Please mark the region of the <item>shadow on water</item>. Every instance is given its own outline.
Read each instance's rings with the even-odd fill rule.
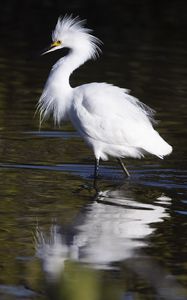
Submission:
[[[168,208],[169,210],[172,200],[169,196],[163,194],[159,195],[153,191],[151,197],[151,201],[145,200],[145,203],[136,199],[136,193],[127,188],[128,184],[119,188],[105,190],[100,192],[91,203],[85,205],[69,226],[65,228],[59,225],[55,222],[52,222],[50,230],[46,232],[38,225],[36,229],[35,240],[36,255],[41,261],[48,292],[52,299],[76,299],[80,300],[93,299],[150,299],[149,296],[153,293],[154,295],[152,299],[164,299],[169,300],[186,299],[186,291],[177,281],[175,277],[152,257],[146,253],[145,248],[149,246],[151,236],[156,230],[156,225],[168,220],[169,216]],[[116,280],[112,281],[110,275],[116,277],[121,282],[120,287],[116,285]],[[106,274],[109,269],[111,275]],[[105,290],[106,284],[110,286]]]

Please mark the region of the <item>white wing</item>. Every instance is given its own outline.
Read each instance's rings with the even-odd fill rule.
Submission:
[[[152,124],[154,111],[132,96],[128,94],[126,90],[104,83],[94,83],[90,84],[86,84],[74,89],[74,99],[70,113],[70,117],[74,125],[80,133],[85,139],[90,139],[112,145],[121,146],[140,148],[159,156],[166,155],[158,151],[158,153],[154,152],[155,146],[162,141],[167,144],[152,127]]]
[[[152,128],[151,122],[148,116],[152,117],[152,110],[147,109],[135,98],[126,93],[127,91],[111,85],[103,83],[92,83],[94,84],[89,84],[79,87],[75,90],[75,94],[72,113],[74,121],[80,132],[89,136],[94,139],[99,140],[106,143],[120,145],[124,145],[124,144],[136,146],[138,142],[143,136],[139,137],[140,131],[141,133],[147,128]]]

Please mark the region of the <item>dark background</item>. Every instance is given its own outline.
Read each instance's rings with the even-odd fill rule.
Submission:
[[[186,75],[187,57],[186,53],[187,21],[187,1],[157,0],[123,0],[113,1],[99,0],[93,1],[73,0],[25,0],[8,0],[1,2],[0,19],[0,53],[3,63],[0,69],[1,83],[3,90],[1,99],[3,110],[3,119],[7,120],[7,115],[10,115],[11,109],[15,116],[16,110],[20,114],[20,108],[25,108],[25,119],[24,130],[38,126],[38,121],[33,119],[33,114],[47,76],[51,67],[61,55],[61,51],[41,57],[40,53],[51,41],[51,33],[54,28],[59,15],[71,14],[87,20],[87,27],[93,29],[93,33],[105,43],[102,47],[103,54],[97,61],[87,63],[74,73],[70,80],[73,87],[90,81],[104,81],[124,87],[129,88],[135,96],[158,111],[172,109],[174,114],[186,101]],[[9,126],[11,118],[8,118],[8,123],[5,127]],[[173,103],[173,107],[168,104]]]
[[[8,0],[6,1],[1,1],[0,21],[2,33],[6,35],[7,30],[11,30],[20,34],[20,36],[24,35],[28,38],[28,34],[30,31],[39,37],[39,36],[43,35],[43,27],[47,30],[51,29],[51,25],[56,22],[57,16],[71,13],[87,19],[90,26],[91,27],[101,26],[107,28],[108,35],[114,34],[119,34],[124,28],[141,28],[139,27],[150,28],[161,27],[175,30],[186,31],[187,23],[187,1],[163,0],[120,0],[116,1],[112,0],[108,1],[104,0],[97,0],[93,1],[83,0],[72,1],[64,0],[18,0]]]
[[[83,17],[87,17],[93,22],[99,24],[107,24],[107,27],[114,22],[120,27],[125,25],[138,26],[159,26],[178,27],[182,27],[187,25],[186,9],[187,5],[186,1],[162,0],[120,0],[116,1],[112,0],[111,1],[101,0],[90,1],[86,0],[77,1],[59,0],[18,0],[20,1],[13,0],[9,0],[1,2],[1,23],[9,21],[15,21],[14,27],[18,27],[29,22],[33,27],[37,18],[47,19],[49,20],[53,18],[53,15],[61,13],[61,14],[68,13],[79,14]]]

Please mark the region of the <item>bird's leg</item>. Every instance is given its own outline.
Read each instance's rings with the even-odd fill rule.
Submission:
[[[95,161],[95,166],[94,175],[94,179],[97,179],[98,178],[99,170],[99,159],[96,158]]]
[[[97,180],[99,172],[99,159],[96,158],[95,161],[94,177],[94,189],[95,187],[97,191]]]
[[[97,158],[96,157],[95,162],[94,177],[94,185],[95,187],[96,183],[99,173],[99,159]]]
[[[130,177],[130,175],[122,160],[121,158],[117,158],[118,161],[123,170],[127,177]]]

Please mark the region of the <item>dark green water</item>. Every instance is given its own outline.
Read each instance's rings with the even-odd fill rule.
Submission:
[[[35,107],[50,68],[60,54],[54,54],[44,57],[38,57],[35,53],[44,47],[49,35],[43,30],[44,24],[38,23],[39,31],[36,24],[27,37],[25,31],[13,30],[14,26],[3,27],[1,34],[0,61],[0,226],[0,299],[6,300],[33,299],[102,300],[167,299],[187,299],[187,244],[186,240],[187,224],[187,198],[186,194],[187,182],[186,118],[187,102],[187,44],[180,30],[158,28],[123,28],[120,32],[114,31],[110,37],[108,26],[95,27],[95,34],[104,40],[103,56],[97,61],[86,64],[72,76],[72,86],[93,81],[106,81],[131,89],[133,94],[152,107],[157,110],[158,130],[162,135],[174,148],[173,154],[163,160],[151,157],[140,160],[127,159],[126,163],[132,176],[127,181],[115,161],[103,163],[100,170],[99,196],[83,187],[92,184],[93,166],[93,155],[68,123],[60,128],[54,128],[52,121],[44,124],[42,130],[38,132],[38,117],[34,117]]]

